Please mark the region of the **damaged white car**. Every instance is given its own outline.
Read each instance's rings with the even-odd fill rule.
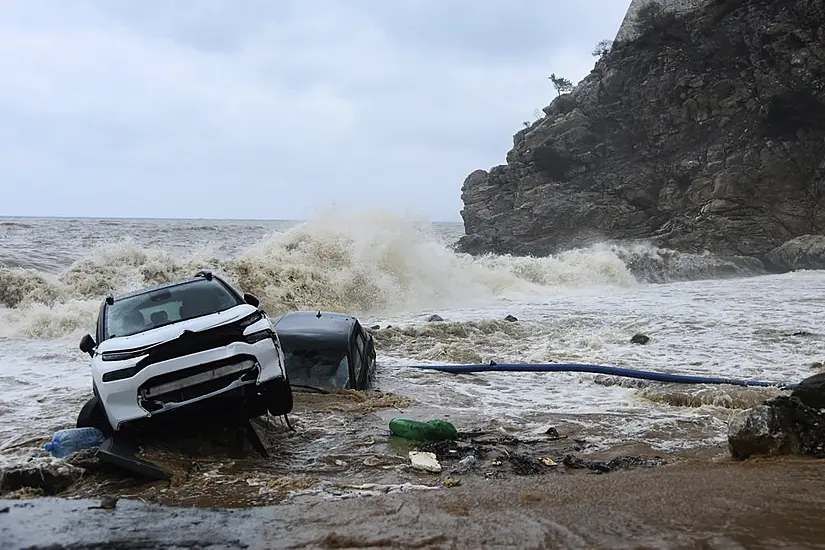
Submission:
[[[102,302],[97,321],[96,336],[84,335],[79,348],[90,355],[94,396],[82,409],[77,420],[77,427],[96,427],[108,435],[133,427],[140,428],[155,424],[155,420],[181,420],[185,423],[236,420],[240,422],[269,413],[275,416],[283,416],[292,411],[293,399],[279,340],[266,313],[259,308],[259,300],[253,295],[240,292],[218,276],[204,270],[192,278],[118,296],[109,296]]]

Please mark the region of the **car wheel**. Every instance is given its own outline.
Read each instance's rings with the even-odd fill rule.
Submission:
[[[291,412],[293,408],[293,397],[291,387],[288,381],[284,378],[277,378],[267,384],[262,393],[265,399],[269,413],[274,416],[282,416]]]
[[[87,427],[93,427],[99,429],[107,437],[112,435],[113,431],[99,398],[95,396],[88,401],[83,407],[78,415],[76,427],[80,428]]]

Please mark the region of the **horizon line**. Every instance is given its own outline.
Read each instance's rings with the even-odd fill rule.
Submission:
[[[0,219],[46,219],[69,220],[108,220],[131,221],[139,220],[150,221],[229,221],[252,222],[295,222],[297,223],[310,221],[313,218],[301,219],[253,218],[211,218],[205,217],[189,218],[183,217],[179,218],[167,217],[128,216],[83,216],[49,215],[4,215],[0,214]],[[440,220],[430,220],[430,223],[463,224],[463,220],[452,221]]]

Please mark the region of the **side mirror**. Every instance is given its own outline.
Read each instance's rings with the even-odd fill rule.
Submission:
[[[244,293],[243,297],[245,302],[250,305],[254,307],[259,307],[260,303],[259,299],[255,296],[249,293]]]
[[[81,338],[79,347],[81,351],[90,355],[93,356],[93,351],[96,345],[94,339],[88,333]]]

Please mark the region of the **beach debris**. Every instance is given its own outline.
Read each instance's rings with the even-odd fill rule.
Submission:
[[[634,344],[642,345],[646,345],[650,341],[650,337],[644,334],[638,333],[631,337],[630,342]]]
[[[108,510],[110,511],[115,509],[119,498],[112,495],[102,496],[101,500],[100,505],[96,506],[89,506],[88,509],[97,509]]]
[[[552,467],[559,465],[556,461],[551,458],[547,457],[545,457],[540,459],[540,460],[545,466]]]
[[[732,420],[729,425],[728,440],[730,454],[737,459],[743,459],[757,455],[798,455],[825,458],[825,411],[809,406],[795,395],[777,397],[747,411]]]
[[[517,322],[518,320],[518,318],[512,315],[508,314],[504,319],[505,321],[510,322]]]
[[[436,314],[432,314],[434,315],[430,315],[427,319],[427,322],[443,322],[444,320],[442,317]]]
[[[588,469],[596,473],[607,473],[615,470],[636,467],[653,467],[665,465],[666,461],[660,457],[647,458],[631,456],[618,456],[608,461],[594,460],[586,460],[569,454],[564,456],[562,463],[568,468],[581,469]]]
[[[469,455],[464,458],[454,465],[450,471],[455,474],[462,474],[467,472],[471,469],[477,464],[478,460],[474,455]]]
[[[434,441],[453,440],[458,438],[458,433],[455,427],[452,423],[445,421],[436,419],[427,421],[421,421],[404,418],[392,418],[389,424],[389,428],[392,435],[415,441]]]
[[[435,454],[431,452],[414,451],[410,451],[408,455],[413,469],[434,473],[440,473],[442,470],[442,466],[438,461]]]
[[[560,439],[561,437],[559,433],[557,428],[550,426],[544,433],[551,439]]]
[[[443,480],[443,485],[448,488],[457,487],[461,485],[461,480],[456,478],[452,478],[448,477]]]
[[[512,467],[514,475],[525,476],[539,475],[543,473],[547,465],[542,461],[544,460],[522,454],[514,453],[510,453],[505,457]]]

